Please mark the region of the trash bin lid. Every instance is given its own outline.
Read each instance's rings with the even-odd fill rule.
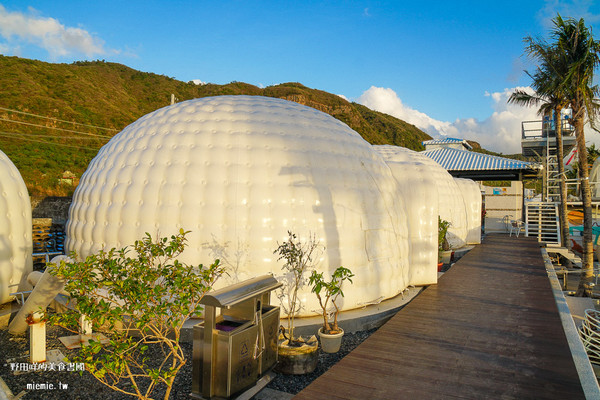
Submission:
[[[233,285],[205,294],[200,303],[205,305],[217,307],[228,308],[243,301],[259,296],[267,292],[278,288],[283,285],[271,275],[264,275],[237,283]]]

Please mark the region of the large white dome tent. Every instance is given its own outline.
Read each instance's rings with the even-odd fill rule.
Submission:
[[[282,275],[282,263],[273,252],[290,230],[304,237],[313,232],[325,247],[318,269],[330,273],[342,264],[356,274],[352,287],[344,290],[343,309],[351,309],[367,303],[395,296],[408,286],[408,257],[407,224],[402,199],[395,196],[397,184],[385,162],[360,135],[341,122],[319,111],[285,100],[254,96],[221,96],[187,101],[148,114],[127,127],[102,148],[84,173],[74,195],[67,225],[66,251],[75,250],[82,258],[103,248],[122,247],[133,243],[147,232],[154,236],[169,236],[181,228],[190,231],[189,244],[181,260],[190,263],[208,263],[218,256],[228,255],[230,278],[219,281],[219,286],[267,273]],[[319,307],[315,296],[306,286],[302,291],[303,315],[309,315]]]
[[[25,290],[27,286],[26,280],[27,276],[33,269],[32,256],[32,219],[31,204],[26,186],[18,170],[8,157],[0,150],[0,304],[6,303],[12,299],[11,293]]]

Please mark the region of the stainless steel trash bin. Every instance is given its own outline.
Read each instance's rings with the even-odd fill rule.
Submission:
[[[270,274],[249,280],[206,294],[201,303],[205,305],[204,321],[194,326],[193,355],[192,397],[205,399],[230,398],[254,386],[260,378],[272,368],[277,361],[277,339],[279,323],[279,307],[270,304],[270,292],[281,286]]]

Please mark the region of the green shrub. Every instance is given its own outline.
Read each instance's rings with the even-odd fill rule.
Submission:
[[[84,362],[88,371],[103,384],[117,391],[143,399],[149,398],[157,385],[163,384],[167,387],[164,399],[168,398],[176,375],[187,361],[184,353],[179,345],[180,333],[185,321],[202,310],[200,300],[223,272],[218,260],[208,267],[186,265],[175,259],[183,252],[187,242],[184,231],[180,230],[179,234],[153,241],[148,233],[144,239],[135,242],[131,252],[127,247],[120,250],[113,249],[89,256],[83,261],[70,263],[63,261],[52,268],[52,273],[65,281],[65,289],[74,301],[74,309],[62,314],[54,314],[49,317],[50,322],[77,333],[79,319],[83,315],[90,321],[95,331],[101,330],[109,339],[109,344],[103,345],[91,339],[71,361]],[[149,346],[160,346],[164,359],[151,360],[147,355]],[[122,381],[131,385],[130,389],[123,385]]]

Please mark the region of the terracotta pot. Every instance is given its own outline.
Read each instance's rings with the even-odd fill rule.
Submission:
[[[437,267],[438,267],[437,271],[440,272],[441,272],[444,264],[445,263],[441,262],[439,263],[438,263]]]
[[[321,342],[321,347],[324,353],[336,353],[339,351],[344,333],[343,329],[340,328],[341,332],[336,334],[327,334],[323,333],[323,327],[321,327],[318,332],[319,337]]]
[[[318,362],[318,343],[316,340],[311,343],[306,343],[300,347],[293,347],[287,346],[287,341],[278,345],[278,362],[275,370],[280,373],[291,375],[300,375],[310,373],[314,371]]]
[[[446,264],[450,265],[452,261],[453,250],[446,250],[442,252],[442,259],[441,261],[445,264]]]

